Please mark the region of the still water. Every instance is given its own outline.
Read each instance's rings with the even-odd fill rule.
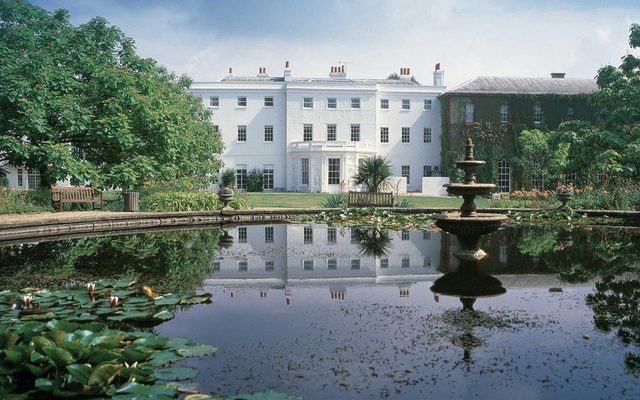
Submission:
[[[482,270],[498,278],[507,291],[503,295],[476,299],[474,312],[462,312],[459,298],[435,295],[429,290],[435,279],[457,269],[455,238],[440,232],[377,231],[329,227],[325,225],[287,224],[116,236],[62,240],[0,247],[0,287],[62,285],[104,277],[134,275],[167,291],[199,289],[213,294],[213,303],[186,308],[176,313],[176,318],[153,328],[160,335],[182,336],[220,348],[216,355],[186,362],[201,371],[194,382],[198,390],[223,395],[271,390],[310,399],[404,398],[581,399],[640,399],[640,316],[640,288],[636,272],[640,266],[640,233],[636,230],[585,228],[547,230],[540,228],[506,228],[484,238],[481,246],[490,256],[480,264]]]

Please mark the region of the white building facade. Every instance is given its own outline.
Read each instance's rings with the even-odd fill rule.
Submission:
[[[348,79],[344,67],[332,67],[328,78],[294,78],[287,62],[283,76],[269,77],[265,68],[260,68],[257,77],[233,77],[231,69],[228,76],[217,82],[194,82],[190,90],[213,112],[212,122],[221,133],[226,147],[222,157],[226,167],[236,170],[236,183],[240,189],[246,189],[246,177],[250,170],[258,169],[263,172],[264,190],[312,192],[339,192],[353,188],[352,178],[361,159],[377,154],[386,157],[391,161],[394,178],[391,190],[399,192],[422,192],[428,186],[440,186],[423,184],[423,178],[439,180],[441,124],[439,96],[444,92],[443,73],[438,64],[434,72],[434,86],[421,85],[411,79],[409,68],[402,68],[398,79]]]

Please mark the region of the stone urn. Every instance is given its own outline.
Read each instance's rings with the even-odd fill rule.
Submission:
[[[233,200],[234,196],[234,194],[232,190],[228,188],[222,188],[218,193],[219,197],[223,204],[222,210],[227,210],[232,208],[228,204]]]
[[[567,211],[572,211],[572,210],[567,204],[568,202],[572,200],[574,193],[572,190],[558,190],[556,194],[558,200],[562,203],[558,208],[558,210]]]

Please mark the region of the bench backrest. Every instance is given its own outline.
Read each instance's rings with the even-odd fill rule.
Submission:
[[[393,207],[393,192],[356,192],[350,191],[349,194],[348,201],[349,205],[362,206],[382,206]]]
[[[71,187],[61,186],[52,186],[51,189],[52,200],[56,201],[65,200],[90,200],[94,198],[93,187],[77,187],[69,186]]]

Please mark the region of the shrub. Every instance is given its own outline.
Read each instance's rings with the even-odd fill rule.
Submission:
[[[247,179],[247,192],[263,192],[263,171],[257,168],[255,168],[248,172]]]
[[[347,206],[348,202],[347,196],[342,194],[332,194],[327,197],[325,201],[320,204],[324,208],[343,208]]]
[[[0,189],[0,214],[30,213],[35,212],[49,212],[53,211],[51,203],[51,195],[49,189],[38,189],[32,190]]]
[[[398,198],[396,202],[395,203],[395,207],[400,208],[409,208],[414,207],[414,205],[409,199],[405,198]]]
[[[165,212],[180,211],[200,211],[217,210],[222,206],[216,193],[202,191],[204,192],[152,192],[141,195],[140,200],[140,209],[143,211]]]
[[[225,168],[220,174],[219,179],[218,181],[220,186],[227,187],[231,187],[235,186],[236,174],[235,170],[231,168]]]

